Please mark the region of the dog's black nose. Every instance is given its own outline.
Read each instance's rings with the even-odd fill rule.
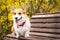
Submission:
[[[17,20],[17,17],[14,18]]]

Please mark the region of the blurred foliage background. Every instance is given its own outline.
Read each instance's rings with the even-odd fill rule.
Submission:
[[[11,33],[11,29],[10,31],[12,24],[12,20],[11,9],[12,3],[15,7],[16,8],[20,8],[24,5],[26,5],[26,13],[30,18],[33,14],[37,13],[41,13],[50,12],[52,12],[50,13],[60,11],[60,0],[1,0],[0,3],[0,39],[3,39],[4,36],[10,33]]]

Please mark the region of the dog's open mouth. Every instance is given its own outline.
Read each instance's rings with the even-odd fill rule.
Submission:
[[[16,23],[18,23],[18,20],[16,20]]]
[[[21,19],[16,19],[16,23],[19,23],[17,22],[23,18],[21,17],[19,18]]]

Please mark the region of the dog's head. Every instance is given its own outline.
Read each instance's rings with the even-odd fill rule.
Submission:
[[[17,20],[21,18],[23,13],[24,15],[26,11],[24,8],[15,9],[13,6],[12,8],[12,12],[13,16],[12,14],[13,18],[13,19]]]
[[[13,18],[17,20],[21,18],[22,14],[24,14],[24,10],[22,9],[14,9],[12,15],[13,13]]]

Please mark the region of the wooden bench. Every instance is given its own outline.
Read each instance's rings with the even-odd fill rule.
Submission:
[[[31,28],[30,37],[28,38],[21,37],[18,39],[14,36],[10,36],[12,35],[8,36],[10,35],[4,37],[4,40],[60,40],[60,13],[57,13],[53,14],[39,14],[41,15],[36,14],[32,16],[31,23]]]

